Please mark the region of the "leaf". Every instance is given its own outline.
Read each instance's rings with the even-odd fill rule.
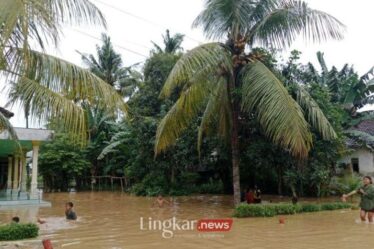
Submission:
[[[285,0],[283,1],[278,1],[278,6],[275,8],[270,10],[259,22],[254,25],[249,34],[250,45],[257,43],[261,44],[267,47],[286,48],[294,41],[299,34],[302,34],[305,39],[315,42],[324,41],[328,39],[335,39],[339,40],[343,38],[343,34],[345,31],[345,26],[338,20],[332,16],[324,12],[312,9],[303,1]]]
[[[7,131],[8,132],[11,139],[16,140],[18,139],[16,132],[13,127],[9,121],[7,117],[5,117],[0,111],[0,133]]]
[[[333,128],[318,105],[305,89],[301,86],[298,86],[297,97],[297,101],[302,108],[306,111],[306,114],[309,122],[313,127],[317,129],[320,134],[322,135],[323,139],[330,140],[337,138],[337,136]]]
[[[253,111],[256,113],[259,122],[263,129],[265,134],[275,143],[286,149],[290,149],[292,154],[299,157],[306,157],[312,145],[312,137],[300,106],[296,102],[288,93],[282,83],[265,65],[258,61],[255,61],[247,66],[242,73],[243,86],[242,89],[242,110],[249,113]]]
[[[197,74],[203,75],[207,75],[211,74],[218,73],[220,69],[224,70],[232,67],[231,57],[227,49],[224,44],[218,43],[209,43],[197,47],[188,52],[180,58],[170,73],[164,85],[160,95],[162,97],[169,97],[176,88],[181,88],[188,85],[193,83],[192,79],[197,77]]]
[[[200,154],[200,150],[204,133],[207,134],[213,132],[212,128],[218,125],[218,133],[221,137],[227,141],[230,137],[231,131],[231,105],[228,96],[227,88],[227,84],[226,79],[222,78],[217,82],[217,85],[210,95],[209,99],[202,117],[201,123],[199,127],[198,134],[198,151]]]

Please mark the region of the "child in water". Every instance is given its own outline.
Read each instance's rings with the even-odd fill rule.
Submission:
[[[170,202],[164,199],[162,195],[160,193],[154,202],[152,206],[155,206],[156,205],[161,208],[161,206],[162,208],[165,204],[170,205]]]
[[[77,215],[76,214],[73,210],[73,206],[74,206],[72,202],[67,202],[65,205],[65,215],[67,220],[75,220],[77,219]]]
[[[366,221],[366,214],[368,217],[368,219],[371,224],[373,222],[374,208],[374,187],[372,184],[372,180],[370,176],[365,176],[363,179],[363,187],[362,187],[347,194],[343,194],[342,199],[345,203],[347,198],[355,194],[357,194],[361,195],[360,208],[361,208],[360,215],[361,221]]]

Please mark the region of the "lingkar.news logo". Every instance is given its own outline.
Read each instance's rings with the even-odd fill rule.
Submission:
[[[140,230],[145,231],[160,231],[162,237],[168,239],[173,238],[176,231],[187,231],[210,232],[227,232],[231,230],[233,222],[233,220],[228,218],[226,219],[211,219],[189,220],[179,220],[175,217],[169,219],[163,220],[154,219],[150,217],[146,218],[142,217],[140,219]]]

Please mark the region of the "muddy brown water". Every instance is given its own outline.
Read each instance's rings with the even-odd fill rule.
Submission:
[[[195,229],[191,231],[174,231],[174,237],[167,239],[162,237],[162,231],[145,229],[150,219],[163,221],[174,217],[178,220],[189,221],[205,218],[231,218],[232,210],[231,196],[212,196],[204,195],[173,198],[171,207],[153,208],[152,204],[155,198],[137,197],[121,193],[103,192],[94,193],[61,193],[45,194],[44,199],[52,203],[52,208],[22,208],[0,209],[0,224],[9,223],[12,216],[19,216],[22,222],[35,222],[37,217],[44,219],[48,222],[40,227],[40,236],[36,239],[12,243],[0,242],[0,248],[42,248],[41,239],[50,239],[55,248],[82,249],[169,248],[213,248],[288,249],[318,249],[335,248],[344,249],[363,248],[374,248],[374,225],[357,222],[359,210],[343,210],[285,216],[286,224],[281,226],[278,221],[279,217],[234,219],[232,228],[230,232],[201,233]],[[64,218],[64,204],[67,200],[74,202],[79,219],[75,222],[67,222]],[[143,216],[143,230],[139,227]]]

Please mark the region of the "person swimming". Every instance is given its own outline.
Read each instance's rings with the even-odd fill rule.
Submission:
[[[363,185],[364,186],[347,194],[343,194],[342,199],[343,202],[346,202],[346,199],[351,196],[357,194],[361,195],[361,200],[359,205],[361,209],[360,214],[361,221],[366,221],[366,216],[367,216],[370,223],[374,222],[373,221],[374,209],[374,187],[372,183],[372,179],[370,176],[367,176],[363,177]]]
[[[161,208],[161,206],[162,208],[165,204],[170,205],[170,202],[164,199],[162,195],[160,193],[154,202],[153,202],[152,206],[155,206],[156,205]]]
[[[65,215],[67,220],[75,220],[77,219],[77,215],[76,214],[73,210],[73,208],[74,204],[71,202],[67,202],[65,205]]]

